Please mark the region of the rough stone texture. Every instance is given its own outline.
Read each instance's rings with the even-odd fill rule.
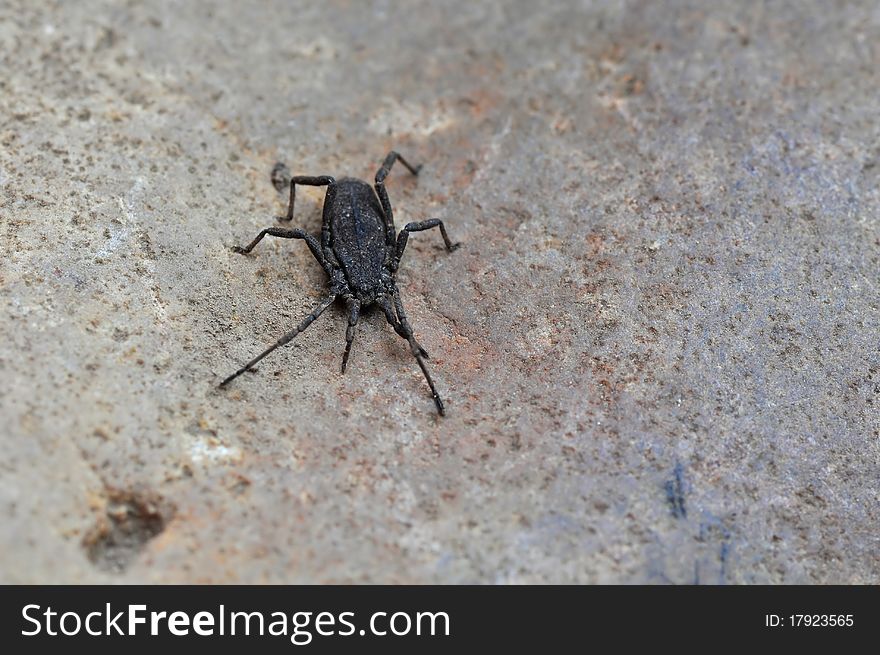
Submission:
[[[0,5],[0,299],[0,419],[0,578],[4,582],[477,582],[880,583],[879,278],[880,9],[875,1],[655,2],[384,2],[256,3],[122,2],[32,3],[21,0]],[[371,175],[391,147],[426,165],[418,180],[396,167],[388,184],[398,223],[440,216],[464,247],[449,256],[434,233],[414,235],[400,276],[408,311],[449,405],[441,421],[406,346],[375,313],[363,320],[346,376],[339,375],[346,317],[333,309],[294,342],[222,392],[216,382],[297,322],[322,297],[324,278],[302,242],[267,240],[248,258],[231,253],[286,208],[268,177],[279,158],[298,174]],[[322,189],[302,189],[295,223],[317,233]]]

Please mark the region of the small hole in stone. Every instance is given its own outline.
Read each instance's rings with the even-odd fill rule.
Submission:
[[[106,511],[85,537],[82,544],[90,561],[99,569],[112,573],[122,573],[146,546],[148,542],[162,532],[173,512],[159,497],[151,494],[124,490],[109,490]]]

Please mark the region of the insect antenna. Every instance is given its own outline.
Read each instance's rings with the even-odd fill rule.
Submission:
[[[428,355],[415,339],[410,325],[403,310],[402,303],[399,298],[399,292],[395,289],[395,300],[399,310],[400,319],[396,316],[387,298],[382,297],[377,300],[385,315],[388,322],[399,335],[407,340],[412,354],[417,361],[431,390],[432,396],[438,411],[441,416],[445,415],[445,406],[435,386],[424,360]]]
[[[249,370],[266,356],[279,347],[287,344],[295,337],[302,332],[330,306],[334,301],[336,296],[332,294],[326,298],[293,330],[287,333],[274,344],[255,357],[244,366],[223,380],[219,385],[221,388],[240,375]]]
[[[413,353],[424,375],[432,393],[432,396],[438,411],[441,416],[445,416],[445,406],[439,394],[436,389],[433,381],[422,356],[420,353]]]

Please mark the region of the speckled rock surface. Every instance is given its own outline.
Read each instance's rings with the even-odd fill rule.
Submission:
[[[876,2],[733,2],[555,2],[258,3],[4,2],[0,8],[0,334],[0,580],[7,582],[475,582],[880,583],[880,379],[878,290],[880,182],[880,11]],[[248,258],[232,253],[286,208],[268,177],[278,159],[300,174],[371,176],[391,147],[426,165],[417,179],[396,168],[388,184],[398,223],[440,216],[463,248],[447,255],[436,233],[412,237],[399,279],[410,317],[449,405],[440,420],[405,343],[375,313],[363,319],[346,376],[339,375],[346,316],[335,307],[292,344],[222,391],[216,383],[306,315],[324,292],[324,276],[301,241],[266,240]],[[317,234],[323,190],[305,188],[295,223]]]

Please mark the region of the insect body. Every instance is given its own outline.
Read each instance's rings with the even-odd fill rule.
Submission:
[[[443,416],[445,408],[424,361],[429,355],[416,341],[406,315],[396,283],[396,273],[410,233],[438,227],[447,249],[452,252],[460,245],[451,243],[442,221],[435,219],[407,224],[396,236],[391,207],[384,182],[394,163],[399,160],[412,174],[417,175],[420,167],[414,167],[393,150],[387,156],[375,177],[375,190],[365,182],[351,178],[334,179],[330,176],[295,176],[290,179],[290,195],[287,215],[277,219],[288,222],[293,219],[296,185],[328,186],[324,202],[321,241],[300,229],[269,228],[262,230],[247,247],[234,247],[235,252],[247,254],[266,236],[304,240],[315,258],[330,278],[330,293],[297,327],[220,383],[221,388],[251,368],[275,349],[286,344],[303,331],[339,297],[347,303],[349,318],[341,369],[345,372],[361,310],[374,304],[378,305],[395,332],[408,341],[410,349],[425,377],[439,413]],[[285,167],[277,163],[272,175],[274,182],[286,182]]]

